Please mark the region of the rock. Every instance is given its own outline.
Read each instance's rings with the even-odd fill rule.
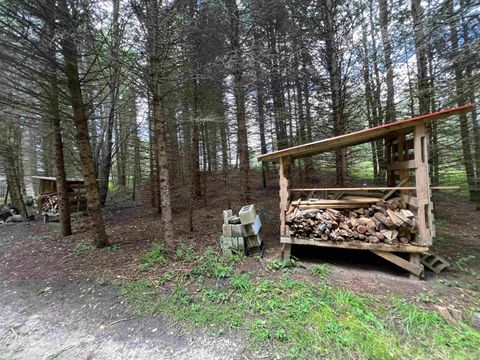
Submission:
[[[480,330],[480,312],[473,312],[472,314],[471,321],[472,325],[475,329]]]
[[[23,222],[24,220],[23,216],[21,215],[13,215],[9,217],[6,221],[7,223],[14,222],[14,223]]]

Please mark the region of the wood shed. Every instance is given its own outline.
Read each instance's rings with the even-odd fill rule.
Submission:
[[[292,245],[306,245],[349,249],[368,250],[410,272],[412,277],[417,278],[423,276],[423,267],[420,262],[421,255],[428,252],[435,236],[435,230],[432,209],[431,191],[428,161],[429,123],[473,110],[473,104],[466,105],[370,128],[261,155],[257,160],[266,161],[279,161],[280,229],[280,241],[283,245],[283,258],[290,258]],[[374,141],[380,139],[385,139],[385,159],[387,166],[387,186],[375,187],[335,188],[291,188],[291,170],[294,160]],[[294,231],[291,220],[292,215],[301,213],[314,228],[307,236],[301,236],[302,232]],[[390,230],[396,225],[407,233],[401,242],[391,236],[398,236],[398,230]],[[378,241],[378,238],[390,236],[389,241]],[[371,219],[366,214],[370,212]]]
[[[34,176],[33,178],[38,179],[38,210],[40,214],[49,216],[56,216],[58,213],[58,202],[56,182],[56,177]],[[81,211],[86,210],[86,204],[85,187],[83,179],[70,178],[66,180],[68,189],[69,203],[72,212]]]

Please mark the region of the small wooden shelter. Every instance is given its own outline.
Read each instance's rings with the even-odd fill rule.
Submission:
[[[368,250],[409,271],[413,277],[423,276],[423,267],[420,262],[420,256],[428,251],[435,235],[432,211],[431,191],[428,162],[428,123],[473,110],[474,104],[466,105],[370,128],[261,155],[257,159],[263,161],[279,160],[280,206],[280,241],[283,245],[283,258],[290,258],[292,245],[309,245],[325,247]],[[413,241],[407,244],[399,243],[395,244],[371,243],[357,240],[342,242],[290,236],[291,234],[285,219],[293,198],[292,194],[306,194],[310,197],[316,193],[321,193],[324,199],[328,199],[328,193],[338,193],[348,191],[387,191],[390,195],[394,194],[403,200],[418,219],[418,233]],[[369,142],[384,138],[386,148],[385,157],[387,164],[387,187],[338,188],[321,188],[301,189],[291,188],[291,168],[294,160]],[[338,208],[347,207],[344,202],[328,200],[328,207]],[[393,253],[407,253],[408,260]]]
[[[33,178],[38,179],[38,205],[37,205],[39,213],[47,213],[51,216],[56,215],[57,211],[57,194],[56,177],[34,176]],[[69,203],[72,212],[78,211],[82,211],[86,209],[86,201],[84,180],[80,179],[70,178],[66,179],[69,199]]]

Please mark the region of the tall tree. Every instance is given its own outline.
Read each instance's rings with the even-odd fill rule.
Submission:
[[[244,58],[241,41],[241,24],[242,26],[240,11],[235,0],[224,0],[226,6],[228,21],[228,37],[230,54],[232,59],[230,67],[233,77],[233,82],[237,124],[238,152],[240,163],[240,182],[243,201],[249,202],[249,154],[247,134],[247,126],[245,102],[245,98],[246,94],[244,80]]]
[[[389,123],[395,121],[396,117],[394,87],[394,71],[392,59],[392,47],[389,32],[389,15],[388,0],[380,0],[380,23],[381,33],[384,51],[384,56],[386,72],[387,96],[385,114],[385,123]]]
[[[164,240],[167,247],[175,247],[175,241],[172,220],[172,214],[170,194],[170,181],[166,143],[166,127],[164,113],[165,86],[167,86],[172,59],[175,41],[175,36],[180,36],[175,30],[176,10],[175,3],[165,3],[160,0],[139,0],[132,3],[137,17],[144,28],[145,49],[148,63],[148,69],[144,75],[152,101],[152,105],[154,129],[154,141],[156,145],[156,149],[159,179],[159,191]]]
[[[78,20],[76,11],[72,13],[66,0],[59,0],[58,20],[61,25],[62,34],[61,43],[62,53],[65,60],[65,75],[70,96],[70,100],[73,111],[73,118],[76,129],[76,137],[78,145],[86,190],[87,204],[95,235],[94,243],[99,248],[107,246],[109,243],[105,230],[100,199],[88,129],[88,124],[82,92],[81,84],[77,60],[79,58],[75,41],[76,26]]]
[[[110,57],[110,64],[109,68],[110,72],[109,87],[109,91],[110,105],[108,115],[108,119],[105,132],[105,139],[103,143],[101,165],[99,168],[99,177],[100,199],[103,206],[105,204],[108,192],[108,189],[112,159],[113,134],[115,118],[117,110],[117,101],[119,94],[119,86],[120,64],[119,54],[120,40],[119,14],[120,8],[120,0],[112,0],[113,9],[112,13]]]

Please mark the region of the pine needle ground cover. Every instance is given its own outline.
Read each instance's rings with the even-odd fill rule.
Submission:
[[[148,315],[161,314],[175,322],[180,321],[191,327],[203,327],[219,336],[234,328],[246,334],[254,347],[270,349],[282,358],[303,359],[319,358],[388,359],[480,359],[480,334],[464,322],[452,327],[434,310],[422,308],[415,304],[394,296],[377,297],[357,295],[329,284],[329,266],[322,265],[311,268],[312,279],[295,279],[295,264],[269,263],[270,276],[238,271],[235,258],[223,259],[210,250],[197,256],[191,249],[184,247],[175,255],[189,265],[179,270],[163,272],[160,276],[119,283],[120,293],[136,304],[138,313]]]

